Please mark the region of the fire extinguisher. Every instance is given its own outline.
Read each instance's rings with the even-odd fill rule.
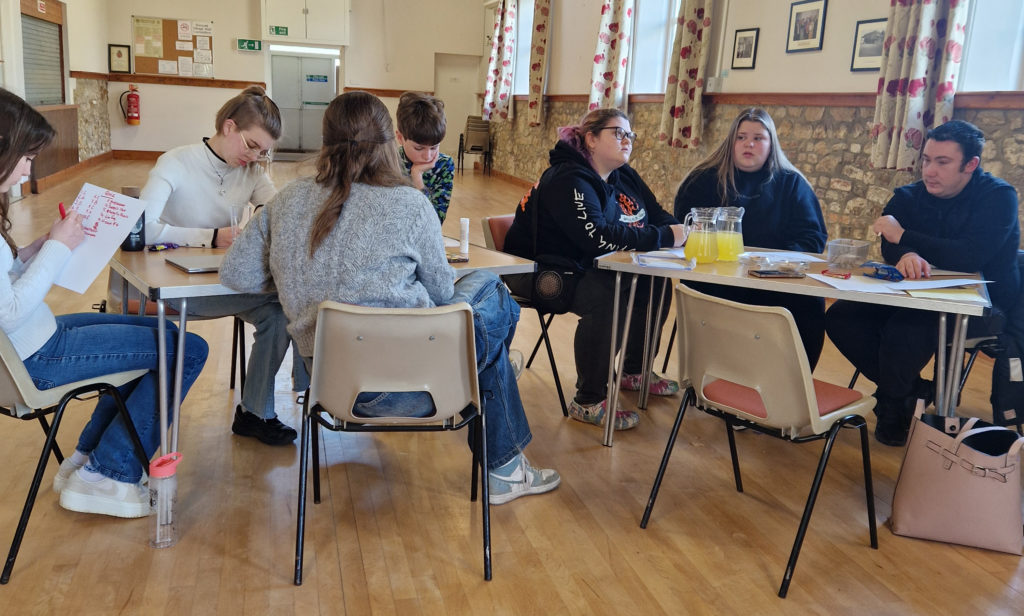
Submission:
[[[120,96],[119,103],[127,125],[138,125],[141,123],[140,106],[140,95],[136,85],[130,83],[128,91],[123,92]],[[124,101],[127,96],[127,107]]]

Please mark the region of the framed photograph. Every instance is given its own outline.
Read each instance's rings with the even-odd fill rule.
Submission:
[[[802,0],[791,4],[789,24],[787,39],[787,53],[818,50],[822,49],[827,4],[827,0]]]
[[[129,45],[108,44],[108,69],[110,73],[131,73],[131,49]]]
[[[748,29],[736,30],[735,34],[733,54],[731,66],[732,69],[754,69],[756,58],[759,33],[759,28],[750,28]]]
[[[858,21],[856,25],[853,46],[850,71],[880,71],[887,23],[887,18],[869,20]]]

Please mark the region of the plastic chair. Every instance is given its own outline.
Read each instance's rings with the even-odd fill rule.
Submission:
[[[646,528],[688,403],[725,421],[737,491],[743,492],[733,427],[739,425],[795,443],[825,441],[778,595],[786,596],[835,438],[844,426],[858,428],[860,436],[871,547],[877,549],[877,539],[867,426],[864,416],[873,403],[858,392],[811,378],[809,365],[793,318],[785,308],[746,305],[702,294],[679,284],[676,289],[680,383],[686,387],[640,526]]]
[[[326,301],[319,305],[310,388],[304,397],[301,441],[295,572],[294,584],[300,585],[302,581],[307,465],[312,440],[314,504],[320,502],[319,454],[317,425],[336,431],[355,432],[419,431],[449,431],[468,426],[473,429],[473,444],[471,500],[476,502],[478,479],[482,485],[482,512],[484,579],[491,580],[489,492],[486,467],[486,431],[478,383],[472,308],[464,302],[432,308],[372,308]],[[427,391],[434,400],[435,413],[427,417],[371,417],[353,414],[357,394],[367,392],[400,392]]]
[[[66,405],[73,399],[81,399],[88,394],[109,395],[114,398],[119,414],[129,430],[137,456],[144,468],[148,466],[148,459],[123,400],[116,388],[137,379],[148,372],[144,369],[122,372],[67,384],[50,389],[40,390],[35,385],[5,332],[0,331],[0,357],[3,365],[0,369],[0,414],[24,420],[38,419],[46,435],[44,443],[7,559],[0,578],[0,584],[5,584],[9,581],[27,526],[51,451],[59,465],[64,459],[55,440]],[[46,415],[53,413],[52,426],[47,422]]]
[[[549,337],[549,327],[555,316],[555,313],[546,313],[547,318],[545,321],[545,314],[526,297],[512,294],[513,299],[523,308],[532,309],[536,311],[540,323],[541,333],[525,365],[526,368],[530,368],[542,342],[544,343],[552,370],[563,416],[568,417],[567,407]],[[514,214],[485,217],[482,220],[486,248],[503,252],[505,237],[514,220]]]
[[[459,150],[457,160],[457,166],[459,173],[463,172],[465,154],[480,154],[483,160],[484,172],[489,175],[492,168],[492,144],[489,127],[490,122],[479,116],[468,116],[464,132],[460,134]]]

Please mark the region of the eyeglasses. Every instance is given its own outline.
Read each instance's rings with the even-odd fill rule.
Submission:
[[[608,126],[598,129],[599,131],[606,130],[615,130],[614,135],[617,140],[621,141],[625,138],[628,138],[631,143],[635,142],[637,138],[637,133],[629,131],[617,126]]]
[[[269,149],[261,149],[261,146],[257,143],[251,142],[244,134],[241,130],[237,130],[242,140],[243,145],[250,153],[254,153],[258,159],[265,159],[269,158],[270,150]]]

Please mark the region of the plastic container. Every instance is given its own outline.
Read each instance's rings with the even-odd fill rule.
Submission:
[[[142,251],[145,247],[145,234],[144,230],[145,224],[145,214],[144,210],[126,237],[121,244],[121,249],[127,251]],[[139,198],[141,190],[136,186],[125,186],[121,188],[121,193],[128,197]]]
[[[175,510],[177,485],[176,478],[176,468],[182,457],[181,453],[173,452],[154,460],[150,465],[149,474],[150,503],[154,514],[154,523],[149,545],[155,548],[165,548],[175,545],[177,538]]]
[[[809,262],[783,258],[774,258],[768,255],[762,254],[753,254],[745,252],[740,254],[738,259],[741,264],[746,267],[748,271],[762,271],[777,270],[789,273],[806,273],[809,268]]]
[[[864,240],[838,238],[827,242],[827,253],[828,269],[838,271],[848,271],[858,268],[867,260],[868,250],[871,242]]]
[[[460,232],[459,253],[466,256],[469,252],[469,236],[470,218],[460,218]]]

